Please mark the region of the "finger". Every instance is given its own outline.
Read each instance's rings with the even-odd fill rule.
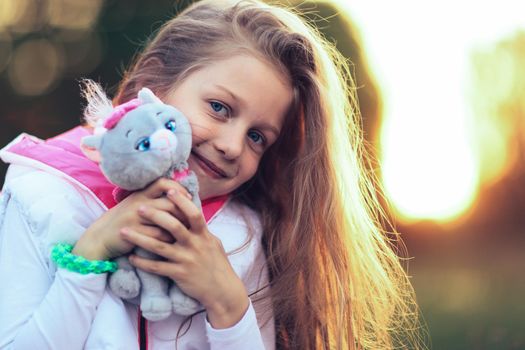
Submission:
[[[148,205],[160,210],[166,211],[170,211],[174,210],[175,207],[173,203],[168,199],[164,196],[160,197],[152,200],[148,202]]]
[[[201,209],[196,206],[191,200],[175,191],[171,190],[167,193],[169,199],[181,210],[187,221],[192,231],[196,233],[204,232],[206,227],[206,222],[202,213]]]
[[[149,259],[137,256],[138,255],[130,255],[129,260],[132,265],[144,271],[159,275],[165,276],[170,278],[175,281],[179,275],[183,272],[182,267],[175,263],[170,261],[154,260]]]
[[[159,210],[167,211],[177,218],[182,221],[186,219],[185,218],[180,209],[170,200],[166,197],[161,197],[156,199],[155,199],[150,202],[150,205]]]
[[[156,254],[165,258],[169,260],[176,261],[176,256],[174,246],[173,244],[167,243],[145,235],[133,230],[129,228],[125,228],[120,231],[122,238],[129,242],[134,244],[146,250]]]
[[[150,207],[154,208],[158,210],[165,211],[171,213],[174,217],[181,216],[180,211],[174,204],[165,197],[161,197],[159,198],[153,199],[146,201],[141,202],[138,208],[145,207]],[[154,222],[152,222],[145,217],[139,215],[139,221],[142,225],[147,226],[156,226]]]
[[[162,197],[150,200],[146,203],[143,203],[143,205],[150,206],[156,209],[168,212],[169,213],[183,223],[185,227],[189,228],[189,224],[180,209],[170,200],[164,196]],[[156,224],[150,221],[145,216],[139,216],[139,222],[145,226],[151,226]]]
[[[157,226],[147,225],[143,225],[137,230],[141,233],[149,237],[165,242],[169,243],[173,243],[175,240],[173,236],[169,233],[163,229]]]
[[[150,198],[157,198],[161,197],[165,194],[170,190],[174,190],[182,192],[187,192],[185,188],[177,182],[173,180],[166,178],[162,177],[155,181],[147,187],[144,191],[145,195]]]
[[[166,214],[167,213],[176,219],[180,222],[188,229],[190,226],[185,217],[183,213],[177,208],[172,211],[166,211]],[[139,216],[139,223],[144,226],[157,226],[157,223],[152,221],[146,217],[144,216]],[[173,238],[171,234],[169,235]]]
[[[184,224],[168,212],[156,209],[152,207],[146,206],[140,206],[138,212],[139,216],[164,229],[169,233],[179,242],[186,242],[190,234],[188,230]]]

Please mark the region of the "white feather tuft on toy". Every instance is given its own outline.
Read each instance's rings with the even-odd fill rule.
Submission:
[[[81,79],[81,88],[82,96],[87,100],[87,104],[84,110],[84,119],[88,124],[90,126],[94,128],[94,134],[100,134],[106,131],[106,130],[103,126],[106,119],[113,111],[113,105],[111,101],[107,96],[102,87],[97,83],[89,79]]]

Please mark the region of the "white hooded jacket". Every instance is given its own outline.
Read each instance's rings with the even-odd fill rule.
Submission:
[[[136,306],[122,301],[106,288],[107,273],[82,275],[56,267],[49,257],[49,246],[55,232],[63,230],[84,230],[107,209],[91,191],[71,177],[32,159],[8,152],[9,145],[0,152],[0,157],[10,165],[0,200],[0,334],[0,349],[139,349],[139,314]],[[261,243],[261,226],[257,214],[239,203],[228,201],[208,223],[209,231],[220,238],[226,251],[231,253],[229,259],[235,271],[243,281],[249,294],[267,284],[268,278]],[[185,325],[177,342],[178,349],[275,349],[275,333],[269,303],[263,307],[256,303],[257,317],[252,303],[238,324],[228,329],[213,329],[207,321],[204,312],[194,316],[186,333]],[[177,333],[185,317],[172,314],[166,321],[148,322],[146,329],[147,348],[157,350],[174,349]]]

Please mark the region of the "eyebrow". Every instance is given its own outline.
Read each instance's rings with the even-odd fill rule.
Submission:
[[[218,84],[214,84],[213,86],[221,90],[226,93],[239,104],[244,104],[244,101],[234,94],[230,90],[223,86]]]
[[[245,104],[243,100],[228,89],[227,88],[223,86],[218,84],[214,84],[213,86],[226,93],[234,100],[239,104],[241,105]],[[267,129],[275,134],[276,137],[278,137],[280,133],[279,129],[272,125],[266,123],[262,125],[261,129]]]

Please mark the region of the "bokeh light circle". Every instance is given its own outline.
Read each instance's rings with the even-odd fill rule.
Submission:
[[[20,94],[31,96],[40,95],[50,90],[56,81],[59,79],[63,65],[63,57],[58,46],[45,39],[35,39],[23,43],[15,49],[11,62],[8,69],[8,75],[10,83],[15,91]]]

